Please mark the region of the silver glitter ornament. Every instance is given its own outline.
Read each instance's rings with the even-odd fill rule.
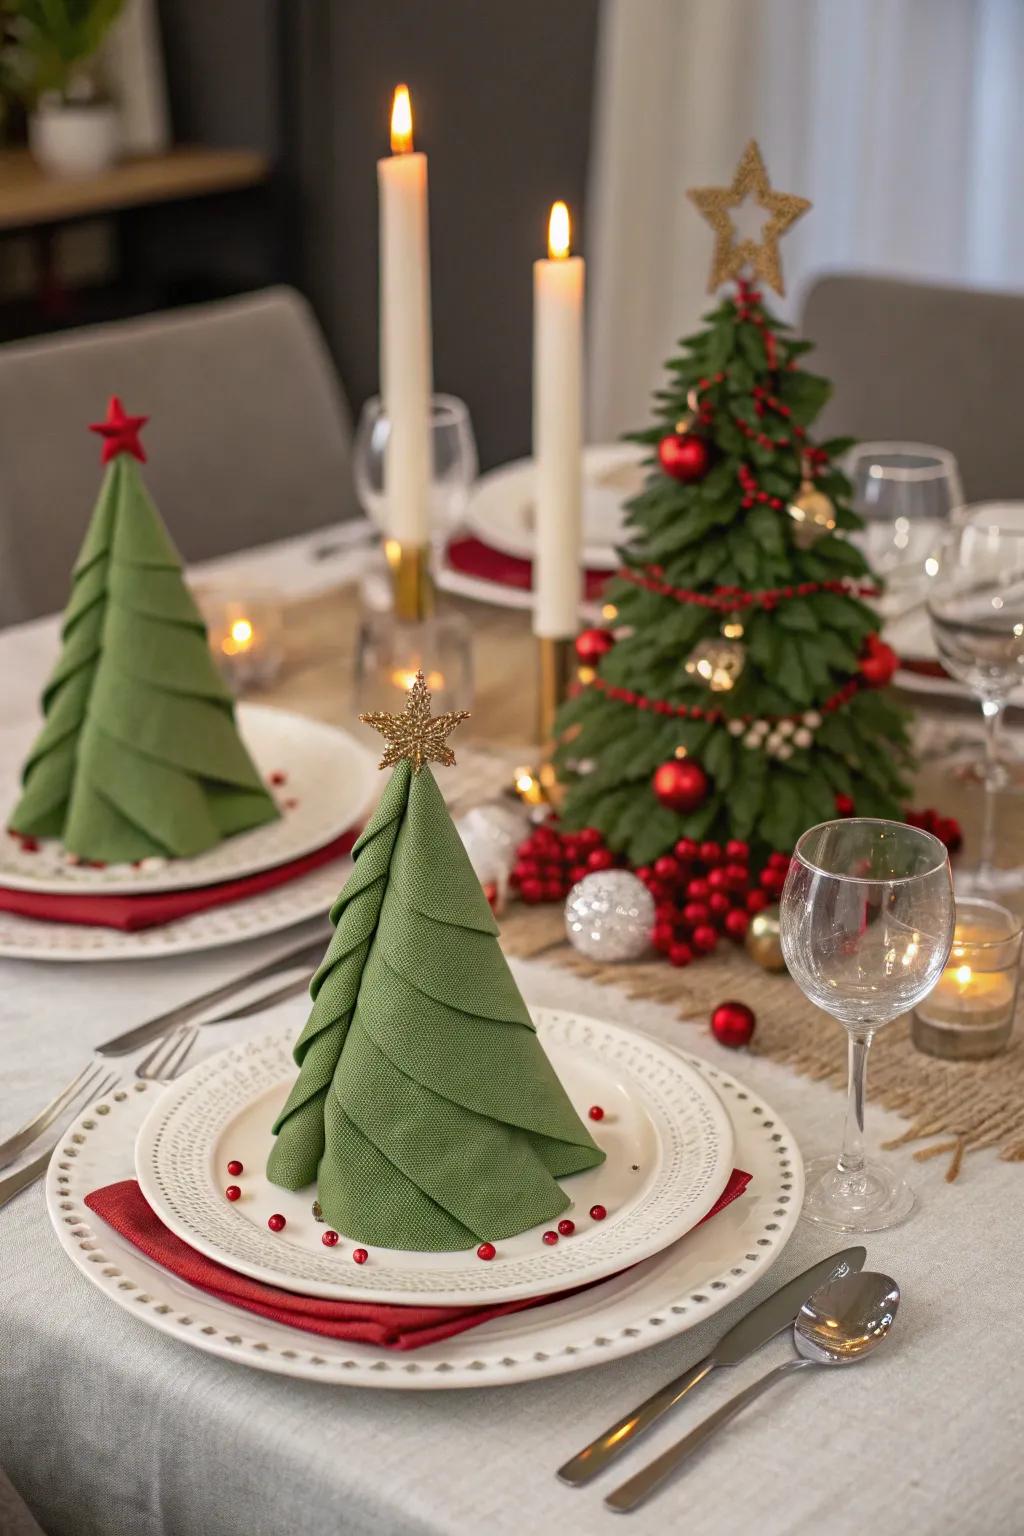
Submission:
[[[608,963],[640,959],[649,951],[655,918],[655,903],[650,893],[636,876],[626,870],[607,870],[588,874],[570,890],[565,907],[565,922],[567,937],[575,949],[590,958]]]

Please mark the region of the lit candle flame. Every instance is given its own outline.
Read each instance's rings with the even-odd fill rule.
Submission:
[[[227,634],[222,642],[222,651],[227,655],[234,655],[246,650],[252,646],[254,638],[253,624],[247,619],[242,618],[232,621]]]
[[[971,965],[963,964],[957,968],[955,974],[957,983],[961,988],[965,988],[971,981],[973,973]]]
[[[413,152],[413,126],[411,102],[408,87],[403,83],[395,88],[393,99],[390,128],[390,141],[392,154],[404,154]]]
[[[551,259],[566,259],[570,252],[570,219],[567,205],[562,201],[556,201],[552,206],[549,221],[548,244],[548,254]]]

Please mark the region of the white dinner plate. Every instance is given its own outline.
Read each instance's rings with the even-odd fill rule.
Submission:
[[[40,839],[37,851],[26,852],[17,836],[0,837],[0,885],[37,892],[83,895],[144,894],[202,886],[245,877],[301,857],[327,844],[363,819],[380,787],[376,756],[368,747],[336,727],[269,706],[241,703],[236,711],[240,731],[258,769],[281,810],[280,820],[227,838],[207,852],[192,858],[143,861],[140,867],[113,865],[99,868],[71,863],[60,842]],[[36,728],[27,733],[5,733],[0,739],[0,804],[14,805],[19,774]]]
[[[615,548],[624,538],[624,504],[643,489],[645,448],[621,443],[586,447],[583,451],[583,537],[582,564],[589,570],[615,570],[620,563]],[[535,518],[535,467],[532,458],[523,458],[481,475],[470,494],[464,520],[469,529],[491,547],[521,558],[532,559],[536,551]]]
[[[474,1249],[429,1254],[374,1247],[361,1267],[352,1261],[353,1242],[346,1239],[327,1249],[312,1209],[316,1186],[293,1193],[269,1182],[264,1171],[273,1140],[271,1127],[297,1075],[291,1052],[295,1034],[279,1032],[223,1050],[172,1083],[148,1116],[136,1143],[136,1174],[147,1201],[176,1236],[214,1260],[268,1284],[319,1297],[424,1305],[494,1304],[585,1285],[648,1257],[693,1227],[722,1193],[733,1167],[733,1137],[727,1114],[708,1084],[674,1053],[644,1035],[570,1013],[539,1009],[535,1016],[540,1039],[581,1117],[596,1103],[606,1111],[603,1120],[589,1126],[607,1156],[604,1164],[563,1181],[577,1231],[550,1247],[541,1241],[548,1222],[497,1244],[496,1259],[482,1263]],[[267,1220],[275,1212],[287,1218],[283,1232],[269,1231]],[[225,1199],[224,1188],[239,1182],[243,1198],[233,1203]],[[225,1166],[236,1157],[245,1173],[233,1181]],[[588,1212],[596,1203],[606,1207],[607,1219],[594,1222]]]
[[[46,1180],[47,1207],[61,1246],[86,1279],[137,1320],[183,1344],[218,1357],[288,1377],[370,1388],[425,1390],[508,1385],[566,1373],[621,1358],[686,1332],[736,1300],[774,1265],[795,1229],[804,1195],[803,1166],[795,1138],[771,1107],[725,1070],[696,1056],[682,1057],[723,1100],[734,1130],[734,1163],[752,1176],[747,1190],[720,1213],[650,1259],[574,1296],[498,1318],[454,1337],[407,1352],[330,1339],[267,1320],[205,1294],[148,1259],[84,1206],[85,1195],[101,1186],[133,1176],[135,1138],[160,1086],[139,1082],[81,1113],[55,1151]],[[127,1333],[122,1348],[132,1350],[136,1340]]]

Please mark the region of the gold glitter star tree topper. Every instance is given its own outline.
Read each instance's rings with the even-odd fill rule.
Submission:
[[[793,194],[778,192],[771,187],[757,142],[751,139],[743,152],[729,187],[692,188],[687,195],[713,230],[716,236],[708,287],[709,293],[730,279],[739,278],[748,267],[781,297],[785,292],[779,252],[779,239],[811,205],[809,200]],[[739,237],[731,212],[741,206],[750,195],[768,216],[758,240]]]
[[[382,770],[405,760],[411,762],[413,774],[418,774],[425,763],[432,761],[448,766],[455,766],[455,756],[446,739],[455,727],[470,716],[468,711],[450,711],[433,718],[431,714],[432,697],[422,671],[418,671],[413,685],[409,692],[405,710],[399,714],[375,711],[362,714],[359,720],[380,732],[388,743],[379,765]]]

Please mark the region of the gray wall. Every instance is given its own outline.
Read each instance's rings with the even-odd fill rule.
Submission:
[[[160,0],[173,111],[179,137],[263,147],[281,159],[281,266],[313,299],[355,408],[377,388],[377,203],[375,161],[386,150],[391,89],[401,79],[413,90],[417,145],[430,153],[435,386],[468,400],[484,466],[525,452],[529,447],[532,261],[544,248],[548,205],[563,196],[579,218],[577,248],[585,248],[584,200],[598,0],[215,0]]]

